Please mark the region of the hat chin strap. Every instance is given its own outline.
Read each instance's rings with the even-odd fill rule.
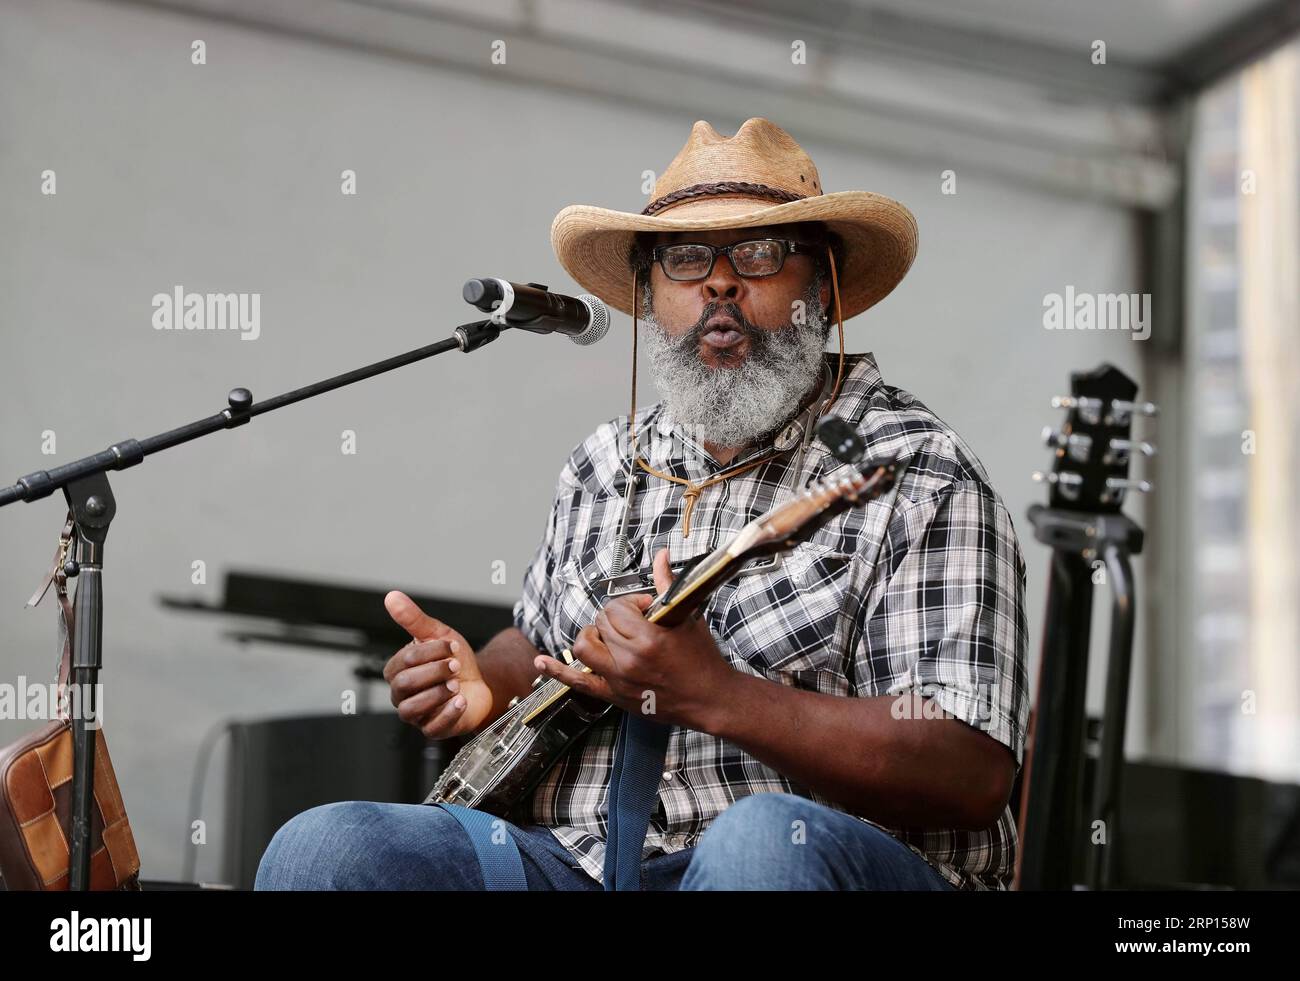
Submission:
[[[684,499],[686,503],[683,518],[683,539],[689,537],[691,512],[702,490],[709,485],[725,480],[763,464],[786,450],[779,450],[730,472],[718,475],[699,484],[658,471],[636,455],[637,436],[635,422],[636,406],[637,352],[639,305],[639,287],[637,269],[633,268],[633,329],[631,406],[628,425],[629,459],[635,461],[628,469],[628,498],[630,503],[634,478],[633,467],[638,465],[649,473],[685,486]],[[827,253],[830,268],[839,340],[839,352],[837,374],[831,394],[822,404],[815,418],[819,418],[836,400],[841,386],[845,361],[843,324],[836,266],[832,250],[828,244]]]
[[[844,343],[844,333],[837,272],[832,249],[828,244],[827,254],[831,275],[837,323],[838,327],[839,353],[836,380],[831,394],[819,411],[819,415],[833,404],[839,393],[842,380],[845,360]]]

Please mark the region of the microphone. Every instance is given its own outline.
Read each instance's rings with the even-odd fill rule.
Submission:
[[[468,279],[463,288],[463,299],[485,313],[490,313],[492,322],[537,333],[563,333],[577,345],[590,345],[601,339],[608,332],[610,316],[607,306],[597,297],[587,294],[574,297],[550,292],[547,286],[538,283],[518,284],[495,278]]]

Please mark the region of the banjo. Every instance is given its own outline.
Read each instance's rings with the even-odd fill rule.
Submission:
[[[514,699],[497,719],[460,749],[422,803],[430,805],[456,804],[505,818],[525,800],[571,745],[616,706],[577,692],[556,679],[539,677],[528,695]],[[646,620],[670,628],[683,622],[700,609],[715,590],[735,576],[754,557],[771,556],[794,547],[799,541],[843,510],[862,505],[888,491],[903,466],[898,458],[883,464],[859,463],[863,442],[845,421],[831,416],[818,427],[819,435],[837,457],[853,465],[845,476],[815,482],[797,496],[749,522],[724,545],[684,567],[667,591],[643,611]],[[591,671],[566,649],[558,659],[582,671]]]

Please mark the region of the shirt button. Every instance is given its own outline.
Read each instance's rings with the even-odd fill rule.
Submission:
[[[675,778],[671,771],[666,771],[661,775],[665,781],[671,781]]]

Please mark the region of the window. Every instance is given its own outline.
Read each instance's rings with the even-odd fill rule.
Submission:
[[[1280,780],[1300,780],[1300,164],[1296,150],[1300,105],[1300,41],[1294,41],[1203,94],[1195,108],[1195,132],[1189,160],[1189,312],[1187,358],[1188,487],[1184,554],[1190,561],[1188,576],[1191,650],[1181,652],[1182,670],[1190,672],[1193,725],[1180,727],[1190,763]]]

